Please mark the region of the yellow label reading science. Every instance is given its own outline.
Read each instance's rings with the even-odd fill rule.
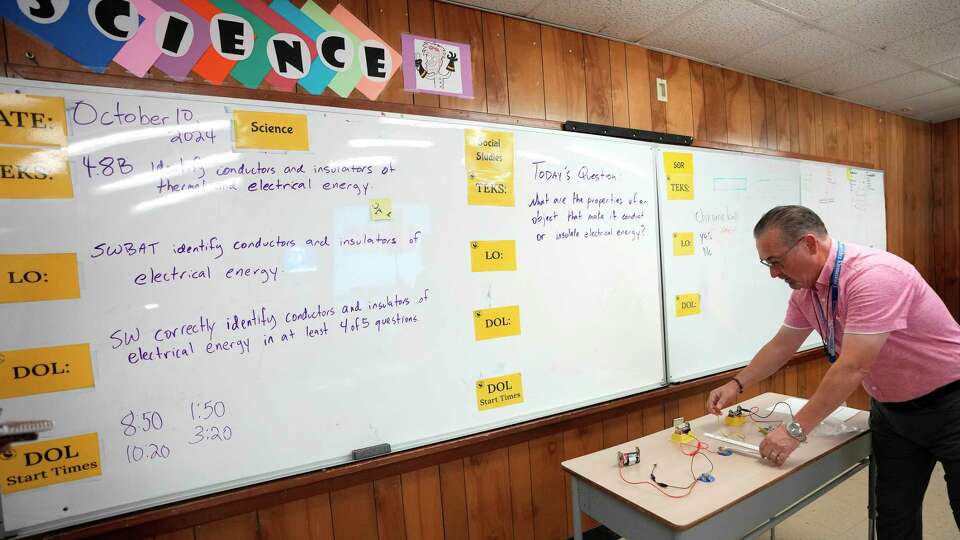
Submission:
[[[371,199],[369,205],[370,217],[372,221],[387,221],[392,220],[392,201],[388,198],[379,198],[377,199]]]
[[[75,253],[64,254],[32,254],[0,255],[0,303],[24,302],[33,301],[69,299],[80,298],[77,257]]]
[[[17,397],[75,389],[93,387],[94,383],[91,355],[89,344],[75,344],[62,346],[4,351],[0,352],[0,399]]]
[[[2,481],[0,492],[8,494],[100,475],[101,471],[98,437],[96,432],[82,435],[15,446],[10,450],[0,455],[0,477]]]
[[[478,410],[482,411],[512,405],[524,403],[521,373],[515,373],[507,375],[476,381],[476,389]]]
[[[17,147],[0,147],[0,198],[11,199],[40,199],[73,198],[72,184],[67,153],[59,149],[41,149]]]
[[[701,312],[701,301],[699,293],[689,293],[689,294],[676,295],[676,316],[680,317],[698,314]]]
[[[694,255],[694,237],[693,232],[675,232],[673,235],[673,252],[674,256],[687,256]]]
[[[470,241],[471,266],[472,272],[509,271],[517,270],[516,255],[516,244],[515,240],[481,241]]]
[[[513,133],[509,132],[478,129],[466,129],[465,134],[465,163],[467,171],[504,172],[514,173],[514,144]]]
[[[666,191],[668,200],[694,200],[694,169],[693,154],[685,152],[666,152],[663,154],[665,174],[667,181]]]
[[[473,311],[475,335],[476,341],[519,335],[521,331],[519,305],[494,308]]]
[[[496,206],[515,206],[514,182],[513,173],[495,173],[480,171],[472,171],[467,174],[468,180],[467,185],[468,193],[467,200],[469,205]]]
[[[309,150],[309,142],[307,116],[303,114],[277,113],[254,111],[234,110],[233,114],[234,118],[235,142],[237,149],[275,150],[285,150],[304,151]]]
[[[67,144],[67,132],[64,101],[62,97],[34,96],[12,93],[2,93],[0,97],[0,144],[11,144],[61,147]]]

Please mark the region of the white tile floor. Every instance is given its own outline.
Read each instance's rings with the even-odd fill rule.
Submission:
[[[776,527],[776,540],[854,540],[867,538],[867,472],[865,468],[860,472],[815,501]],[[938,464],[934,471],[924,500],[923,517],[923,536],[925,540],[958,539],[960,535],[950,508],[942,467]],[[767,533],[759,538],[769,539],[771,534]]]

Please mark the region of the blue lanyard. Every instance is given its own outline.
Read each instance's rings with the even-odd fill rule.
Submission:
[[[839,278],[845,251],[843,242],[838,242],[838,245],[834,268],[831,275],[829,304],[828,305],[830,318],[829,321],[814,290],[815,305],[817,309],[818,323],[822,320],[823,324],[821,328],[826,330],[822,334],[827,352],[827,358],[830,363],[834,363],[837,359],[836,344],[836,327],[837,307],[839,292]]]

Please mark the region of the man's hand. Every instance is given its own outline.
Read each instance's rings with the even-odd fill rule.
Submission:
[[[739,390],[737,383],[731,380],[724,385],[713,390],[708,397],[708,411],[712,414],[718,415],[722,414],[721,409],[734,402]]]
[[[764,437],[759,447],[761,456],[777,466],[783,465],[791,453],[799,446],[800,442],[788,434],[783,424]]]

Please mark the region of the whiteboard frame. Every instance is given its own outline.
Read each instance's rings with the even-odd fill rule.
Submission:
[[[792,162],[837,165],[881,173],[884,179],[883,186],[883,200],[885,206],[886,198],[886,172],[882,169],[856,166],[833,162],[772,155],[766,154],[706,147],[684,146],[653,143],[654,151],[657,152],[656,166],[658,197],[658,217],[662,216],[660,206],[659,190],[663,188],[661,160],[662,152],[673,151],[707,151],[732,155],[740,155],[748,157],[760,157]],[[708,376],[739,368],[746,367],[751,361],[736,362],[675,378],[671,377],[670,368],[669,331],[667,322],[666,302],[661,298],[664,339],[664,345],[665,368],[668,385],[672,385],[691,381]],[[826,347],[820,339],[821,344],[805,342],[812,338],[809,336],[793,354],[805,352]],[[665,285],[663,269],[663,248],[661,244],[661,291],[665,291]],[[802,180],[798,177],[798,194],[802,196]],[[663,221],[658,219],[658,234]],[[886,228],[886,213],[884,213],[884,227]],[[811,330],[811,336],[815,335],[817,330]],[[882,249],[888,250],[885,244]],[[799,205],[803,202],[801,198]]]
[[[640,145],[650,148],[655,153],[657,144],[617,138],[600,138],[590,135],[560,130],[499,123],[320,105],[217,96],[213,95],[144,90],[0,77],[0,84],[21,94],[35,88],[50,92],[90,92],[110,96],[129,96],[212,103],[224,106],[251,106],[265,108],[278,112],[301,112],[344,114],[376,118],[391,118],[466,128],[479,128],[531,132],[591,141],[602,141],[627,146]],[[0,495],[0,535],[28,536],[199,497],[355,462],[350,454],[256,475],[107,508],[97,511],[49,521],[39,525],[9,531],[3,528],[2,497]],[[561,406],[435,436],[391,444],[391,454],[528,422],[669,386],[666,331],[664,319],[662,254],[659,232],[660,225],[659,186],[656,159],[654,154],[653,165],[654,194],[657,198],[656,243],[659,280],[659,323],[662,329],[658,333],[662,352],[662,379],[655,383]]]

